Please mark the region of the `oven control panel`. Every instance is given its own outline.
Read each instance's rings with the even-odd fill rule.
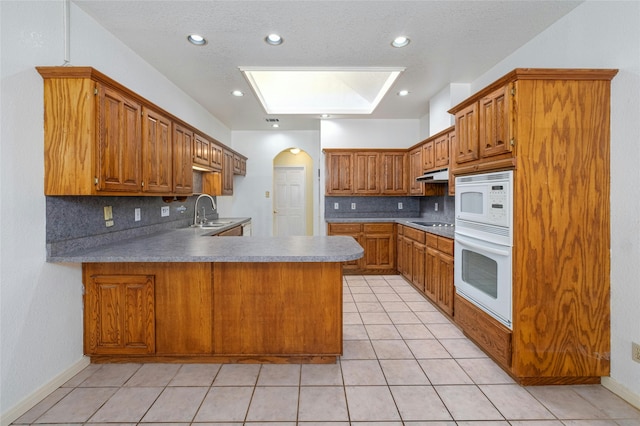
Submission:
[[[488,193],[488,218],[491,223],[500,224],[508,224],[509,214],[509,208],[508,203],[509,197],[508,184],[504,183],[496,184],[490,186]]]

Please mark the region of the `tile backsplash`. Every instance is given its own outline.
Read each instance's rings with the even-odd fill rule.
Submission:
[[[454,222],[454,197],[446,196],[418,197],[402,197],[348,196],[332,197],[326,196],[325,201],[325,219],[338,218],[415,218],[420,217],[432,221]],[[439,207],[436,211],[436,202]],[[401,203],[403,208],[398,208]],[[355,204],[355,209],[351,208]]]

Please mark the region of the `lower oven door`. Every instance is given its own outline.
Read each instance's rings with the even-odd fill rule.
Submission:
[[[456,232],[455,237],[454,279],[457,293],[474,304],[511,329],[512,321],[512,247],[505,245],[501,245],[464,235]]]

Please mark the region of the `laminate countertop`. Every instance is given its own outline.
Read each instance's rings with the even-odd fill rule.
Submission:
[[[455,230],[454,226],[425,226],[417,224],[416,222],[432,222],[432,220],[419,217],[417,218],[383,218],[377,217],[375,218],[327,218],[324,220],[328,223],[382,223],[391,222],[411,227],[444,237],[454,239]]]
[[[48,262],[71,263],[158,262],[340,262],[358,259],[363,256],[364,250],[352,237],[338,236],[243,237],[233,236],[215,236],[225,229],[243,223],[239,222],[218,229],[186,228],[163,231],[149,235],[111,243],[90,249],[58,254],[49,258]]]

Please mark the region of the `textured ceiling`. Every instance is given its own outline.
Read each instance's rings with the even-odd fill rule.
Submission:
[[[577,6],[581,1],[560,0],[556,1],[378,1],[308,1],[304,0],[258,1],[229,0],[180,1],[72,0],[83,10],[233,130],[255,130],[268,128],[265,118],[269,117],[251,91],[238,67],[407,67],[370,118],[420,118],[428,112],[428,100],[450,83],[470,82]],[[318,117],[303,115],[278,115],[281,130],[318,128]],[[200,33],[208,39],[208,45],[201,47],[191,46],[185,39],[189,33]],[[403,49],[392,48],[389,43],[398,35],[408,36],[412,42]],[[264,36],[276,32],[285,39],[281,46],[270,46],[264,42]],[[230,95],[235,88],[248,94],[240,99]],[[395,95],[402,88],[412,92],[406,98]]]

